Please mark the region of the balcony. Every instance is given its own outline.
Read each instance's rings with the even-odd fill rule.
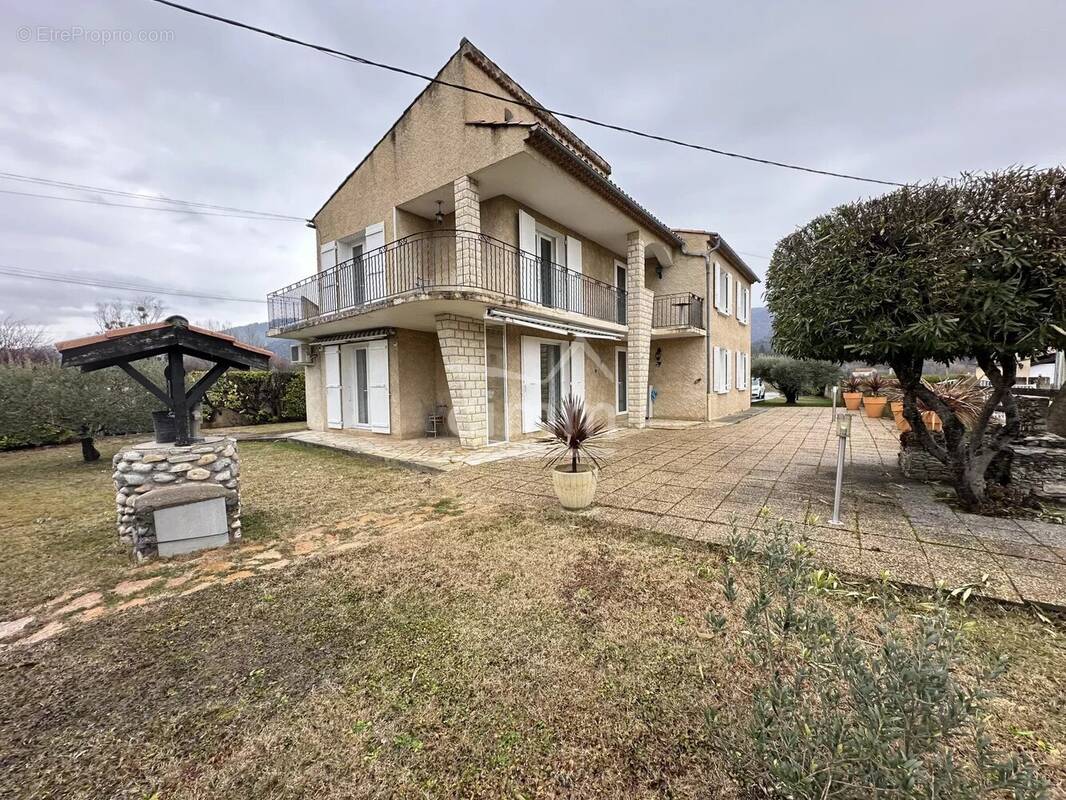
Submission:
[[[663,331],[667,336],[669,331],[700,331],[704,330],[703,311],[703,298],[693,293],[677,293],[655,296],[653,303],[652,325],[653,331]]]
[[[382,308],[403,301],[422,298],[469,299],[515,306],[525,304],[576,314],[611,323],[625,324],[626,304],[625,291],[538,257],[487,235],[455,230],[436,230],[407,236],[267,295],[270,329],[285,332]]]

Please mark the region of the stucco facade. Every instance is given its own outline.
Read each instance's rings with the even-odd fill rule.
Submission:
[[[427,416],[444,409],[446,432],[472,447],[529,436],[571,391],[610,425],[644,426],[649,418],[708,420],[748,408],[750,394],[742,365],[750,362],[749,290],[756,277],[716,232],[672,230],[609,181],[610,165],[549,113],[529,108],[537,103],[466,40],[440,71],[441,78],[501,96],[495,99],[430,84],[312,218],[317,232],[316,274],[270,295],[272,332],[306,343],[307,424],[314,429],[340,429],[404,438],[425,436]],[[728,308],[715,305],[720,283],[733,301]],[[728,350],[728,364],[715,355]]]

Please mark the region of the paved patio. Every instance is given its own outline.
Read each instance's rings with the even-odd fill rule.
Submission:
[[[823,408],[775,408],[747,417],[731,425],[630,432],[607,442],[608,462],[600,481],[596,507],[586,513],[607,520],[697,541],[725,543],[733,523],[744,529],[763,529],[777,517],[800,525],[809,521],[808,536],[826,566],[846,574],[875,576],[887,570],[894,580],[928,587],[940,580],[951,586],[980,582],[985,574],[988,581],[974,592],[997,598],[1066,607],[1066,526],[1043,522],[992,518],[957,512],[936,495],[950,495],[950,488],[928,486],[902,478],[895,465],[898,443],[893,423],[855,414],[845,479],[842,529],[827,525],[832,509],[837,441],[831,434],[831,410]],[[494,502],[556,507],[548,473],[533,458],[521,456],[487,466],[474,467],[445,477],[457,493]]]

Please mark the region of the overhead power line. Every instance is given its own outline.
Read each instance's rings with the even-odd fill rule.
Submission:
[[[153,294],[230,302],[265,304],[266,300],[196,292],[181,289],[161,287],[120,280],[82,275],[69,275],[0,264],[0,274],[12,277],[73,285],[141,292]]]
[[[386,63],[374,61],[357,55],[307,41],[167,0],[151,0],[157,3],[183,12],[310,49],[360,64],[416,78],[431,83],[503,101],[563,118],[582,122],[598,127],[695,150],[791,170],[881,185],[902,187],[910,184],[808,167],[771,159],[757,157],[650,133],[559,110],[551,109],[536,103],[527,103],[510,96],[501,95],[452,82]]]
[[[202,216],[225,217],[252,220],[277,221],[288,221],[277,218],[245,214],[235,214],[223,212],[202,211],[188,208],[149,206],[127,203],[114,203],[96,199],[69,197],[18,191],[14,190],[0,189],[0,193],[10,195],[39,199],[47,199],[120,208],[127,208],[163,212],[189,214]]]
[[[38,184],[57,188],[78,190],[159,203],[168,203],[190,208],[199,208],[236,214],[290,221],[307,222],[306,218],[290,215],[185,200],[163,196],[89,185],[0,171],[0,178],[8,180]],[[139,208],[143,206],[132,206]]]

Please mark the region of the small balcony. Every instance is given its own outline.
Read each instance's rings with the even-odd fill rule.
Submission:
[[[698,335],[704,330],[703,311],[703,298],[693,293],[673,293],[675,294],[656,295],[653,301],[652,328],[655,335],[662,337],[673,335]]]
[[[622,325],[626,318],[626,291],[545,260],[487,235],[456,230],[434,230],[405,237],[268,294],[269,328],[282,333],[379,309],[407,300],[430,299],[475,300],[489,304],[532,305]]]

